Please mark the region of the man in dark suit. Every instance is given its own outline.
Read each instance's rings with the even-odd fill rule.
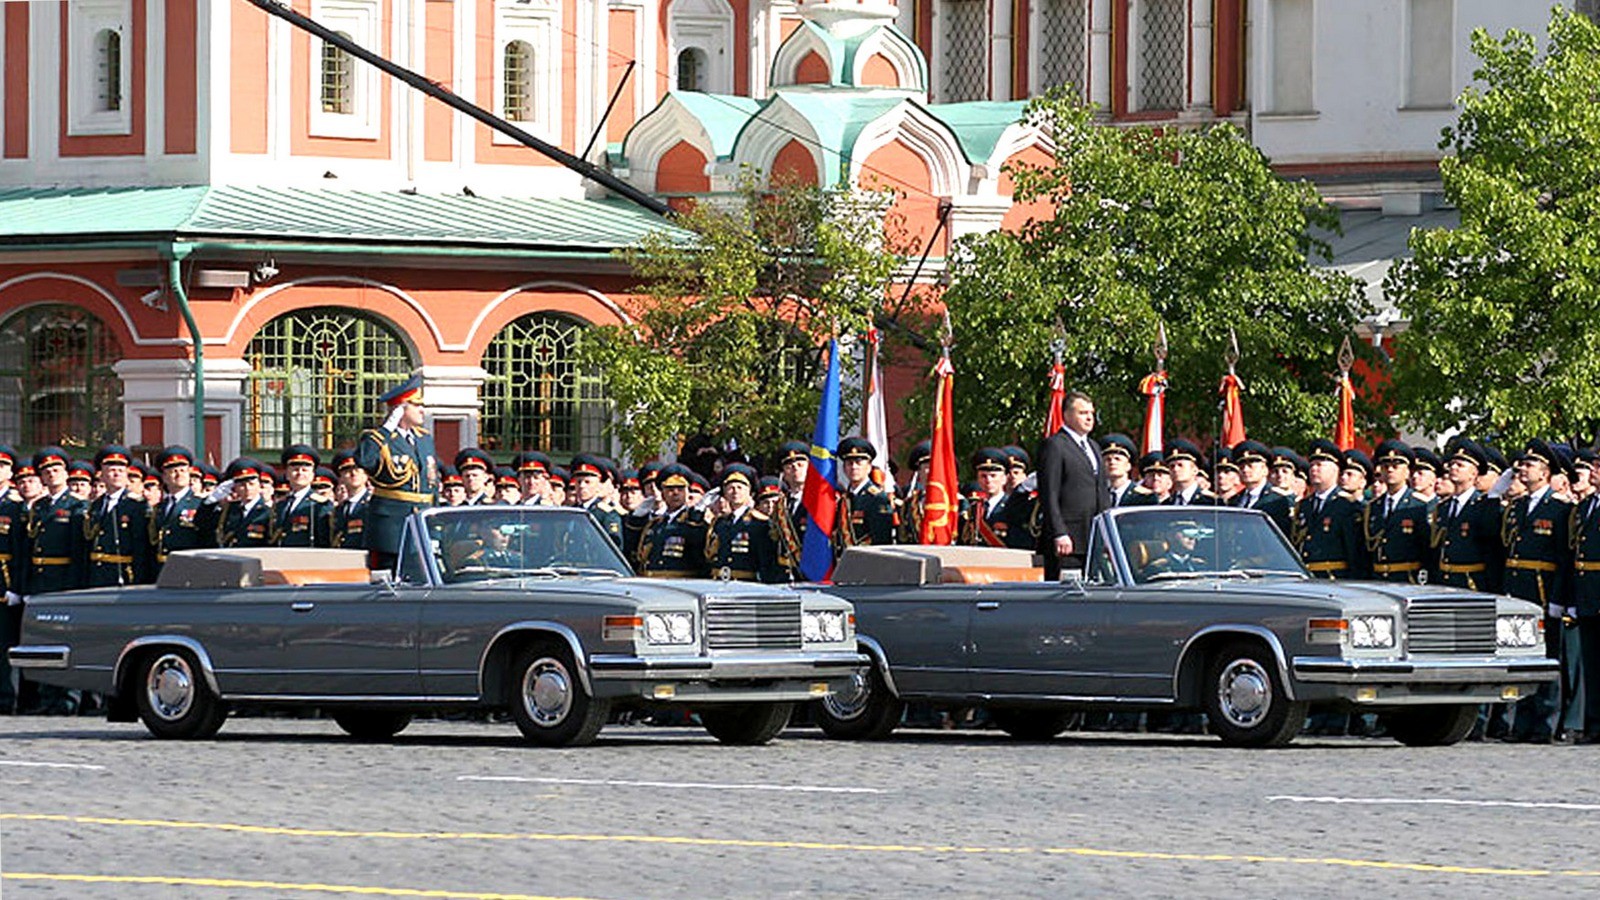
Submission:
[[[1063,398],[1063,428],[1045,440],[1038,454],[1037,480],[1042,517],[1038,548],[1045,561],[1045,580],[1057,580],[1062,570],[1082,569],[1084,563],[1091,523],[1095,516],[1110,505],[1109,489],[1101,452],[1089,435],[1095,423],[1095,406],[1087,395],[1074,390]]]

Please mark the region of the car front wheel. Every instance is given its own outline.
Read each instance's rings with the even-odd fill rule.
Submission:
[[[519,654],[512,668],[510,708],[513,718],[526,739],[533,744],[550,747],[579,746],[591,743],[605,724],[609,710],[609,702],[592,697],[584,688],[570,650],[555,641],[540,641]]]
[[[696,710],[705,730],[723,744],[750,746],[766,744],[776,737],[787,725],[792,714],[793,703],[750,703],[706,706]]]
[[[207,682],[195,656],[186,649],[159,650],[147,657],[137,673],[136,700],[141,720],[155,737],[166,739],[204,739],[213,736],[221,727],[226,717],[226,709]]]
[[[890,692],[876,665],[856,673],[845,690],[831,694],[814,704],[817,723],[823,732],[831,738],[850,740],[880,740],[887,737],[900,723],[905,705]]]
[[[1224,646],[1211,657],[1202,688],[1202,700],[1211,728],[1227,745],[1243,747],[1278,747],[1289,743],[1303,727],[1307,704],[1290,700],[1279,675],[1274,657],[1265,647],[1253,642],[1236,642]]]
[[[1429,705],[1398,710],[1384,715],[1384,723],[1390,736],[1406,746],[1446,746],[1461,742],[1469,733],[1477,721],[1478,709],[1473,705]]]

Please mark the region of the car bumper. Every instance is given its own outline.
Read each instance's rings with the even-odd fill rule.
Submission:
[[[1294,657],[1290,668],[1298,686],[1297,695],[1305,699],[1337,699],[1363,705],[1391,705],[1513,701],[1529,695],[1541,684],[1560,678],[1559,661],[1538,657],[1513,659],[1485,658],[1441,660],[1368,660],[1333,657]]]
[[[851,651],[822,653],[768,654],[653,658],[628,655],[594,655],[589,660],[590,677],[597,697],[633,697],[660,702],[695,702],[794,701],[822,698],[847,686],[854,673],[870,664],[868,657]]]
[[[62,645],[20,645],[10,649],[6,655],[11,668],[36,670],[47,669],[66,669],[70,667],[70,648]]]

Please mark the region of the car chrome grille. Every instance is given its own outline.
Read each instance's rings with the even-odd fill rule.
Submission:
[[[707,647],[712,650],[756,650],[799,649],[801,645],[801,604],[799,600],[782,600],[739,598],[707,598],[704,608]]]
[[[1496,601],[1493,597],[1442,598],[1415,598],[1408,601],[1407,619],[1408,651],[1413,654],[1462,654],[1493,655],[1496,650]]]

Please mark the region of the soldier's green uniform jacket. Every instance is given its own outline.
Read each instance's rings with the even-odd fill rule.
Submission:
[[[271,547],[274,527],[272,508],[263,500],[259,499],[251,503],[231,502],[224,503],[218,528],[217,545],[222,548],[243,547]]]
[[[28,563],[22,589],[16,593],[29,595],[84,587],[86,581],[88,553],[84,527],[87,505],[63,488],[58,495],[41,497],[35,500],[29,512],[26,555]]]
[[[1275,522],[1286,537],[1292,536],[1294,527],[1294,504],[1291,498],[1267,485],[1262,485],[1254,497],[1249,489],[1243,490],[1233,498],[1230,504],[1237,507],[1260,510],[1265,513]]]
[[[1368,577],[1368,548],[1361,532],[1361,506],[1334,488],[1323,494],[1314,494],[1299,502],[1294,536],[1306,566],[1314,576],[1326,578],[1359,579]]]
[[[1129,507],[1164,505],[1166,501],[1161,498],[1154,492],[1140,485],[1136,485],[1128,490],[1118,506]]]
[[[636,511],[622,516],[620,526],[623,540],[621,547],[626,558],[632,563],[636,563],[639,559],[639,550],[643,536],[652,521],[653,517],[648,510],[642,512]],[[641,510],[646,509],[641,506]]]
[[[1501,538],[1502,508],[1500,503],[1475,489],[1458,505],[1453,498],[1443,500],[1434,508],[1432,530],[1435,547],[1433,578],[1435,582],[1449,586],[1496,593],[1502,589],[1505,548]]]
[[[762,578],[769,583],[786,583],[803,580],[799,568],[804,532],[807,522],[804,508],[797,503],[792,503],[786,494],[777,515],[766,520],[765,527],[767,534],[764,540],[771,548],[771,561],[768,572]]]
[[[911,544],[920,543],[921,528],[925,515],[925,489],[919,488],[907,492],[903,499],[898,505],[898,532],[895,539],[900,543]],[[891,497],[891,510],[895,506],[893,497]]]
[[[599,498],[595,498],[584,507],[591,517],[620,550],[624,545],[623,524],[623,518],[620,512],[604,502]]]
[[[27,509],[18,493],[11,488],[4,495],[0,495],[0,594],[16,590],[14,584],[20,583],[18,567],[26,562],[23,553],[27,531]]]
[[[1372,576],[1379,580],[1416,583],[1420,572],[1425,568],[1429,560],[1432,535],[1428,505],[1408,487],[1395,500],[1391,509],[1387,495],[1367,503],[1363,512],[1363,527],[1371,557]]]
[[[856,491],[844,491],[839,498],[833,540],[836,558],[849,546],[888,545],[895,543],[895,517],[891,496],[870,481]]]
[[[1008,507],[1010,497],[1002,493],[997,502],[991,506],[987,498],[981,496],[969,502],[967,510],[967,519],[971,524],[968,543],[978,546],[1009,547],[1009,534],[1011,523]]]
[[[379,428],[363,431],[357,443],[357,462],[370,474],[371,492],[365,525],[367,549],[389,553],[398,545],[403,524],[412,512],[432,506],[439,486],[437,460],[433,439],[420,427],[410,438],[400,429]]]
[[[97,587],[149,583],[154,579],[153,552],[149,537],[149,507],[143,496],[130,488],[122,491],[113,502],[109,494],[101,496],[89,505],[84,519],[85,536],[89,557],[86,586]]]
[[[1537,603],[1546,608],[1546,616],[1555,615],[1550,607],[1565,607],[1573,549],[1569,532],[1572,518],[1572,504],[1555,496],[1547,485],[1537,496],[1525,495],[1507,508],[1502,530],[1506,557],[1503,589],[1510,595]]]
[[[348,498],[336,506],[333,521],[333,547],[347,549],[367,549],[365,524],[371,492],[369,488],[363,491],[358,497]]]
[[[720,517],[713,522],[706,541],[706,552],[710,573],[714,577],[745,581],[759,580],[773,569],[772,548],[767,519],[749,505],[734,513]]]
[[[652,519],[641,538],[638,561],[638,572],[649,577],[704,577],[707,573],[705,550],[708,526],[700,511],[685,505],[673,513]]]
[[[1573,506],[1569,527],[1574,553],[1573,562],[1572,605],[1576,607],[1577,615],[1586,618],[1600,616],[1600,494],[1592,494],[1582,502]]]
[[[274,544],[283,547],[312,547],[325,548],[334,546],[333,540],[334,520],[333,503],[315,498],[313,493],[308,487],[303,493],[297,492],[284,499],[274,510]]]
[[[176,550],[207,548],[215,544],[218,508],[215,504],[205,504],[192,488],[185,488],[182,492],[164,498],[151,514],[149,519],[154,568],[157,574],[169,555]]]

